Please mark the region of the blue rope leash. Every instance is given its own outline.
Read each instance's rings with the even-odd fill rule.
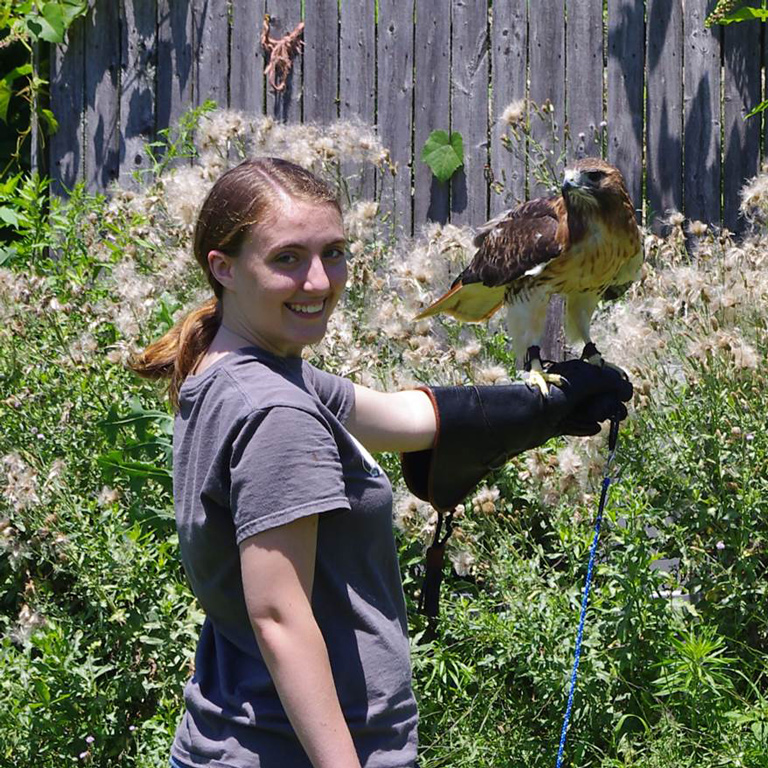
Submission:
[[[617,419],[611,419],[609,438],[609,455],[605,467],[600,499],[594,529],[594,534],[590,552],[576,641],[574,664],[572,669],[569,694],[561,734],[557,759],[556,768],[561,768],[565,746],[567,733],[570,721],[582,645],[583,633],[593,572],[602,520],[609,486],[611,482],[609,472],[611,464],[615,454],[619,423]]]

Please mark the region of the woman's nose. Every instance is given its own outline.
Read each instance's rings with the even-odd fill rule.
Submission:
[[[321,256],[318,255],[311,258],[306,276],[304,289],[309,291],[318,292],[327,291],[330,287],[330,280],[326,271],[325,264]]]

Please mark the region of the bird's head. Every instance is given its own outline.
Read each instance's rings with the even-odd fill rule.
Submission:
[[[618,169],[606,162],[598,158],[585,158],[578,161],[566,170],[562,186],[562,193],[568,205],[583,209],[593,209],[609,207],[612,202],[621,202],[626,196],[624,181]]]

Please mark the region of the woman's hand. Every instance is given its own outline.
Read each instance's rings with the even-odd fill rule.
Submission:
[[[315,514],[246,538],[240,545],[241,570],[246,605],[257,642],[288,717],[314,768],[360,768],[359,760],[339,703],[325,643],[312,611],[311,605],[318,522]]]

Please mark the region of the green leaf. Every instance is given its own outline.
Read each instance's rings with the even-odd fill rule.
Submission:
[[[7,124],[7,115],[11,97],[12,95],[12,90],[9,84],[4,80],[0,80],[0,120]]]
[[[768,109],[768,99],[759,104],[748,113],[744,118],[747,119],[756,115]]]
[[[743,7],[729,13],[717,22],[722,25],[726,25],[734,23],[753,20],[764,21],[768,20],[768,9],[762,9],[751,7]]]
[[[44,108],[40,110],[40,115],[47,127],[48,132],[51,134],[55,133],[58,130],[59,124],[52,111]]]
[[[437,179],[443,183],[448,181],[457,169],[463,165],[464,152],[463,147],[463,140],[461,134],[453,131],[450,135],[445,131],[432,131],[422,150],[421,160],[428,165]]]
[[[36,15],[34,20],[35,26],[39,27],[39,31],[36,31],[36,36],[41,39],[53,43],[64,43],[64,34],[67,27],[61,5],[55,2],[49,2],[44,5],[40,14]]]
[[[17,254],[17,250],[15,246],[9,246],[7,247],[0,248],[0,267],[11,261]]]
[[[15,227],[19,227],[19,220],[18,216],[14,210],[6,206],[0,206],[0,220],[9,225]]]
[[[28,63],[14,68],[4,75],[2,76],[2,80],[8,83],[10,83],[23,76],[29,75],[33,73],[33,69],[31,64]]]

